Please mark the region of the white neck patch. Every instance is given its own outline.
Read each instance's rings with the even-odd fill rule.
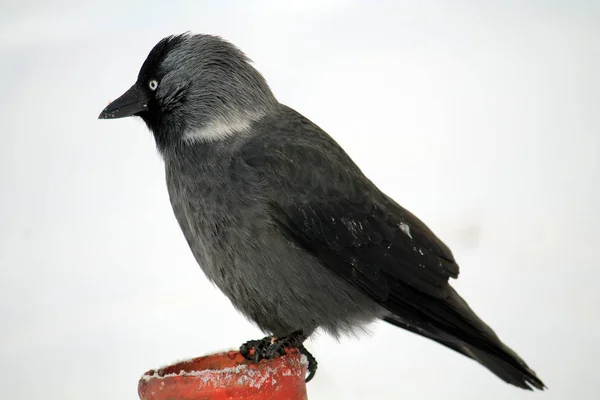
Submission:
[[[199,129],[191,129],[186,131],[183,136],[183,140],[189,143],[201,141],[213,141],[220,140],[235,134],[242,133],[248,129],[252,123],[261,118],[265,114],[256,114],[255,113],[243,115],[235,114],[228,117],[218,117],[209,122],[203,127]]]

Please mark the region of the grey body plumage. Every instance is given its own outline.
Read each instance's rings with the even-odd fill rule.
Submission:
[[[378,318],[436,341],[481,363],[508,383],[527,389],[545,387],[533,371],[484,324],[447,282],[458,275],[458,267],[450,250],[418,219],[379,190],[330,136],[297,112],[277,102],[264,79],[237,48],[219,38],[206,35],[181,35],[168,37],[155,46],[142,67],[136,85],[102,112],[101,119],[133,115],[142,117],[154,135],[159,150],[165,162],[167,186],[175,215],[198,263],[207,275],[242,313],[266,332],[280,338],[300,331],[290,343],[297,347],[319,327],[337,336],[363,327]]]
[[[265,200],[270,193],[265,192],[251,166],[247,165],[240,154],[249,142],[267,139],[253,132],[244,132],[243,136],[237,135],[219,141],[195,143],[192,147],[172,149],[164,153],[167,185],[174,212],[195,257],[208,277],[226,294],[235,307],[266,332],[282,336],[299,329],[309,335],[320,326],[335,335],[348,331],[385,314],[383,309],[355,288],[344,283],[340,277],[322,267],[318,260],[283,236],[275,221],[270,218]]]

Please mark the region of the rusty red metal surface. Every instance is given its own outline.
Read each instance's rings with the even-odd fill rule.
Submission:
[[[196,358],[159,369],[146,372],[139,381],[138,393],[141,400],[295,400],[307,400],[306,387],[304,380],[307,366],[304,358],[294,350],[289,350],[285,356],[271,360],[264,360],[257,364],[247,360],[238,352],[233,351]]]

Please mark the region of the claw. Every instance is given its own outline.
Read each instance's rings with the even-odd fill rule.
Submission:
[[[308,375],[305,381],[308,382],[313,378],[316,372],[318,364],[316,360],[306,349],[302,343],[306,338],[302,331],[296,331],[289,335],[278,338],[271,336],[266,337],[260,340],[252,340],[247,342],[240,346],[240,352],[244,358],[258,363],[264,359],[271,359],[279,357],[285,354],[287,348],[297,348],[299,352],[307,357],[308,363],[307,371]]]
[[[250,361],[254,360],[254,356],[257,352],[256,348],[258,348],[261,341],[262,340],[251,340],[241,345],[239,350],[243,357]]]
[[[308,373],[308,375],[305,380],[306,384],[307,383],[311,380],[312,380],[316,373],[317,367],[318,369],[318,364],[316,360],[312,354],[301,344],[298,348],[299,352],[307,357],[308,365],[307,369]]]

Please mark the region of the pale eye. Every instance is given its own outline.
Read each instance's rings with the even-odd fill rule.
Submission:
[[[158,85],[158,81],[154,79],[152,80],[150,80],[148,84],[150,89],[150,90],[155,91],[157,89]]]

